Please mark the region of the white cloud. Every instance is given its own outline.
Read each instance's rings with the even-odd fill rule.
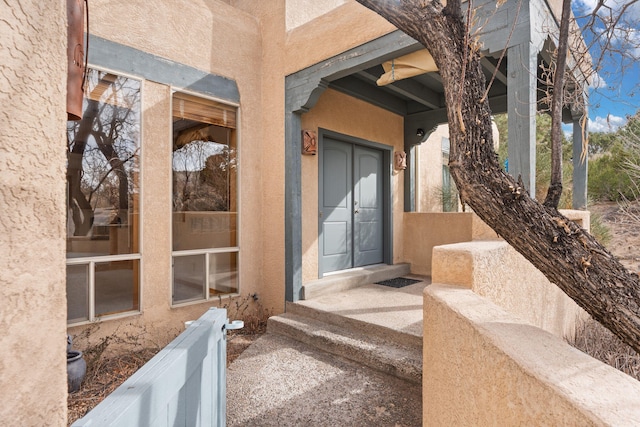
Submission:
[[[600,18],[591,29],[594,34],[602,36],[602,41],[611,40],[613,45],[608,47],[617,53],[636,59],[640,57],[640,2],[628,0],[576,0],[573,5],[573,9],[576,15],[583,16],[593,13],[594,9],[599,6],[597,14]],[[615,27],[609,26],[615,21]]]
[[[606,81],[604,79],[599,73],[595,72],[594,72],[592,76],[592,78],[591,82],[589,86],[591,89],[599,89],[606,88],[608,85]]]
[[[606,117],[602,117],[598,116],[593,120],[589,118],[588,124],[588,128],[589,132],[601,132],[605,133],[614,132],[626,124],[627,120],[626,118],[612,115],[611,114]]]
[[[633,20],[640,18],[640,4],[631,2],[630,0],[603,0],[598,15],[604,17],[610,13],[617,15],[624,9],[624,12],[627,18]],[[580,14],[592,13],[596,6],[602,2],[599,0],[575,0],[573,9]]]

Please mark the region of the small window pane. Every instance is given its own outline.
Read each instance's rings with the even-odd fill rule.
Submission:
[[[139,260],[129,260],[127,261],[120,261],[97,263],[95,265],[95,313],[97,317],[125,312],[139,310]]]
[[[206,298],[205,291],[205,254],[199,255],[174,257],[173,268],[174,277],[173,284],[173,302],[178,303],[198,300]]]
[[[209,255],[210,269],[209,283],[210,295],[236,293],[238,290],[238,252],[231,253],[218,253]]]
[[[67,265],[67,279],[66,283],[67,299],[67,319],[69,323],[79,322],[89,320],[89,294],[88,290],[89,276],[89,265],[85,264],[81,265]]]
[[[67,122],[67,142],[68,152],[67,175],[67,203],[68,209],[67,232],[67,258],[138,253],[138,243],[140,120],[140,82],[135,80],[105,72],[90,69],[87,76],[87,85],[83,107],[83,117],[80,122]]]

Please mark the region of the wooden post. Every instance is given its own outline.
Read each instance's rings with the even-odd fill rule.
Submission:
[[[508,49],[507,91],[508,105],[508,172],[517,180],[519,176],[532,197],[535,197],[535,190],[536,175],[535,171],[536,159],[536,124],[537,98],[536,94],[537,86],[537,53],[530,42],[525,42]]]

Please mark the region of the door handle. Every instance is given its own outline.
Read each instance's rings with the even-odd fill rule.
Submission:
[[[358,214],[359,212],[359,210],[357,209],[355,209],[354,214]]]

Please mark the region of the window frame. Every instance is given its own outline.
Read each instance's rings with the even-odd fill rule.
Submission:
[[[170,227],[169,231],[171,252],[170,257],[170,272],[168,291],[168,296],[171,308],[176,308],[205,303],[215,300],[226,299],[240,295],[241,291],[242,276],[241,237],[242,232],[241,219],[241,154],[240,150],[241,140],[241,109],[238,103],[171,85],[170,92],[169,119],[170,127],[168,146],[173,146],[173,105],[175,93],[180,93],[221,104],[226,106],[235,108],[236,118],[235,137],[236,153],[236,163],[237,167],[236,174],[236,246],[213,248],[193,249],[177,251],[173,251],[173,202],[169,203],[168,211]],[[174,302],[174,257],[190,256],[201,255],[206,256],[205,273],[205,298],[197,299],[179,302]],[[209,281],[210,277],[209,258],[210,254],[224,254],[226,253],[235,253],[237,257],[237,291],[232,293],[212,295],[210,291]],[[173,175],[173,152],[168,157],[168,169]],[[170,188],[170,195],[172,201],[173,195],[173,178]]]
[[[144,177],[143,157],[144,153],[144,78],[101,66],[93,65],[89,62],[86,68],[101,72],[109,73],[139,82],[140,87],[139,91],[140,95],[139,104],[140,108],[139,115],[138,162],[138,237],[138,252],[126,254],[87,256],[70,258],[66,256],[67,252],[65,249],[65,266],[78,265],[86,265],[88,269],[88,296],[88,319],[72,322],[67,319],[67,327],[81,326],[105,320],[119,319],[142,314],[143,300],[143,276],[144,264],[142,255],[144,211],[144,191],[143,187]],[[116,261],[138,261],[138,309],[120,312],[120,313],[96,316],[95,285],[96,270],[95,265],[101,263],[108,263]],[[66,197],[67,205],[69,196],[67,193]],[[67,294],[67,305],[69,299]]]

